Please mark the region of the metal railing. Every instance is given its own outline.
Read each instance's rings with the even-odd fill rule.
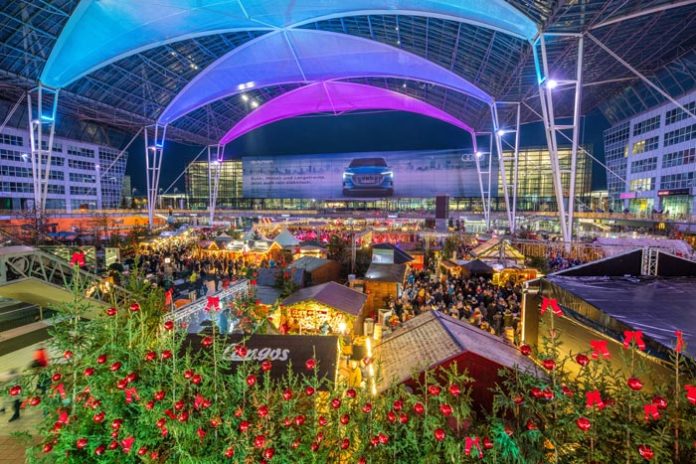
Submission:
[[[189,320],[194,316],[206,308],[208,300],[208,295],[201,298],[163,316],[165,320],[172,320],[176,322]],[[228,287],[212,295],[214,297],[219,298],[221,306],[225,301],[236,297],[241,294],[249,291],[249,281],[244,279],[233,283]]]
[[[22,246],[6,247],[0,255],[0,285],[18,281],[24,279],[33,278],[49,284],[61,287],[67,290],[71,289],[75,283],[75,279],[79,279],[79,284],[84,287],[84,296],[91,299],[107,304],[122,305],[129,303],[132,297],[131,293],[120,287],[116,286],[96,275],[82,270],[55,256],[30,247]]]

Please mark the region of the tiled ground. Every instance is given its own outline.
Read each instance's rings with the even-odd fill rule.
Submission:
[[[12,406],[10,402],[6,402],[1,405],[6,408],[6,412],[0,415],[0,464],[21,463],[25,462],[24,456],[25,446],[10,435],[15,432],[32,432],[40,421],[41,417],[41,411],[34,409],[28,409],[21,412],[20,419],[11,423],[7,423],[12,414]],[[28,365],[32,358],[32,354],[38,347],[43,345],[40,343],[22,349],[0,357],[0,380],[5,377],[10,370],[15,369],[21,370]]]

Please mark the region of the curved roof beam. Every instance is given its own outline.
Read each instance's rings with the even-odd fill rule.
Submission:
[[[473,129],[465,123],[450,114],[411,96],[374,86],[345,82],[329,81],[314,83],[288,92],[270,100],[240,120],[221,138],[220,144],[226,144],[260,127],[282,120],[310,114],[327,113],[338,115],[346,112],[368,110],[390,110],[410,112],[440,120],[460,128],[470,133],[475,145],[475,135]]]
[[[288,28],[329,18],[370,14],[392,14],[435,17],[470,23],[494,29],[525,39],[531,39],[537,32],[537,27],[531,19],[503,0],[324,0],[320,2],[313,0],[161,0],[157,1],[129,0],[82,0],[70,17],[55,44],[41,75],[41,82],[49,87],[62,88],[83,76],[120,59],[164,44],[200,36],[245,30],[269,30]]]
[[[302,83],[363,77],[381,77],[400,78],[430,83],[472,96],[489,104],[493,101],[492,97],[462,77],[426,59],[392,46],[371,40],[344,34],[315,30],[298,29],[273,32],[255,39],[229,52],[198,74],[170,103],[158,119],[160,123],[167,124],[198,108],[217,100],[243,92],[248,89],[295,83]]]

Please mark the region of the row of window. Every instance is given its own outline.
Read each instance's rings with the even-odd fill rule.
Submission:
[[[680,108],[673,108],[665,113],[665,125],[669,125],[680,121],[688,118],[691,116]],[[683,105],[688,111],[692,112],[696,112],[696,100],[694,101]]]
[[[661,117],[662,116],[658,115],[635,124],[633,128],[633,135],[636,136],[656,129],[660,127],[660,121]]]
[[[29,154],[10,149],[0,148],[0,160],[3,160],[20,162],[24,161],[25,162],[30,163],[30,156]],[[64,166],[64,158],[60,157],[55,157],[51,156],[51,166]],[[45,164],[47,161],[47,155],[42,155],[42,162]]]
[[[650,171],[657,169],[657,157],[652,157],[646,159],[635,161],[631,163],[630,170],[631,173],[638,173]]]
[[[663,168],[667,168],[671,167],[691,164],[696,162],[696,148],[690,148],[681,150],[674,152],[665,154],[663,158],[662,165]]]
[[[630,180],[630,191],[650,191],[654,189],[655,182],[655,178],[642,178],[638,179]]]
[[[15,135],[3,133],[0,133],[0,143],[7,145],[16,146],[24,146],[24,141],[23,137]]]
[[[696,172],[688,172],[684,173],[680,173],[665,175],[660,178],[660,189],[669,189],[686,188],[690,187],[694,185],[694,180],[696,177]]]
[[[29,178],[33,177],[31,168],[23,167],[19,167],[6,165],[2,165],[0,168],[0,175],[4,176]],[[57,171],[51,170],[49,176],[50,179],[53,180],[64,181],[64,173],[61,171]]]
[[[659,136],[654,136],[656,137],[651,137],[647,139],[636,142],[633,145],[631,153],[634,155],[643,153],[658,149],[659,147]]]
[[[621,143],[626,142],[629,138],[630,131],[628,123],[625,123],[620,126],[615,127],[608,129],[605,133],[605,145],[611,145],[617,143]]]
[[[95,163],[87,162],[86,161],[74,160],[70,159],[69,161],[68,159],[68,165],[70,168],[94,171],[96,170],[96,166]]]
[[[70,172],[69,177],[70,181],[73,182],[83,182],[96,183],[96,176],[93,174],[87,174]]]
[[[2,192],[21,193],[33,193],[34,189],[33,187],[33,183],[17,182],[2,182],[0,185]],[[54,194],[65,195],[65,188],[63,185],[55,184],[49,184],[47,190],[49,194]]]
[[[696,138],[696,123],[670,132],[665,133],[664,144],[665,147],[691,140]]]
[[[95,154],[94,150],[82,147],[76,147],[68,146],[67,153],[69,155],[84,157],[90,158],[94,158]]]

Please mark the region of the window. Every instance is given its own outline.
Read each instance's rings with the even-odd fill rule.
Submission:
[[[688,113],[684,112],[681,108],[675,108],[670,110],[665,113],[665,125],[670,125],[690,117]],[[688,111],[692,112],[696,112],[696,101],[684,104],[684,106]]]
[[[690,187],[694,185],[694,180],[696,172],[689,172],[685,173],[680,173],[667,175],[660,177],[660,189],[668,189],[685,188]]]
[[[96,195],[96,189],[94,186],[90,187],[76,186],[70,186],[70,193],[73,195]]]
[[[634,143],[632,149],[632,154],[634,155],[639,154],[657,149],[659,146],[659,136],[655,136],[644,140],[639,141]]]
[[[633,135],[636,136],[656,129],[660,127],[660,115],[656,116],[648,119],[635,124],[633,130]]]
[[[665,168],[671,167],[691,164],[696,162],[696,148],[688,148],[690,149],[681,150],[674,152],[665,154],[663,158],[662,167]]]
[[[631,173],[636,173],[645,172],[657,169],[657,157],[652,157],[642,160],[638,160],[631,163],[630,170]]]
[[[80,147],[74,147],[68,146],[67,152],[69,155],[85,157],[90,158],[94,158],[95,156],[95,151],[91,149]]]
[[[88,162],[70,159],[69,161],[68,159],[68,165],[70,168],[77,169],[87,170],[91,171],[95,171],[96,167],[95,163]]]
[[[667,133],[665,133],[664,146],[669,146],[691,140],[696,138],[696,123]]]
[[[24,141],[22,136],[13,135],[4,133],[0,133],[0,143],[7,145],[18,146],[24,146]]]
[[[96,175],[92,174],[88,174],[76,173],[71,172],[69,175],[69,178],[71,182],[84,182],[95,183],[96,181]]]
[[[23,161],[24,159],[21,152],[15,150],[0,148],[0,159],[10,161]],[[28,161],[28,154],[26,158]]]
[[[635,179],[630,181],[630,191],[650,191],[654,189],[655,178],[641,178],[639,179]]]
[[[605,145],[613,145],[611,144],[626,142],[629,138],[629,127],[627,123],[625,123],[619,126],[613,127],[605,131]]]
[[[27,183],[23,182],[2,182],[2,191],[6,192],[21,193],[33,193],[33,184],[28,182]]]

